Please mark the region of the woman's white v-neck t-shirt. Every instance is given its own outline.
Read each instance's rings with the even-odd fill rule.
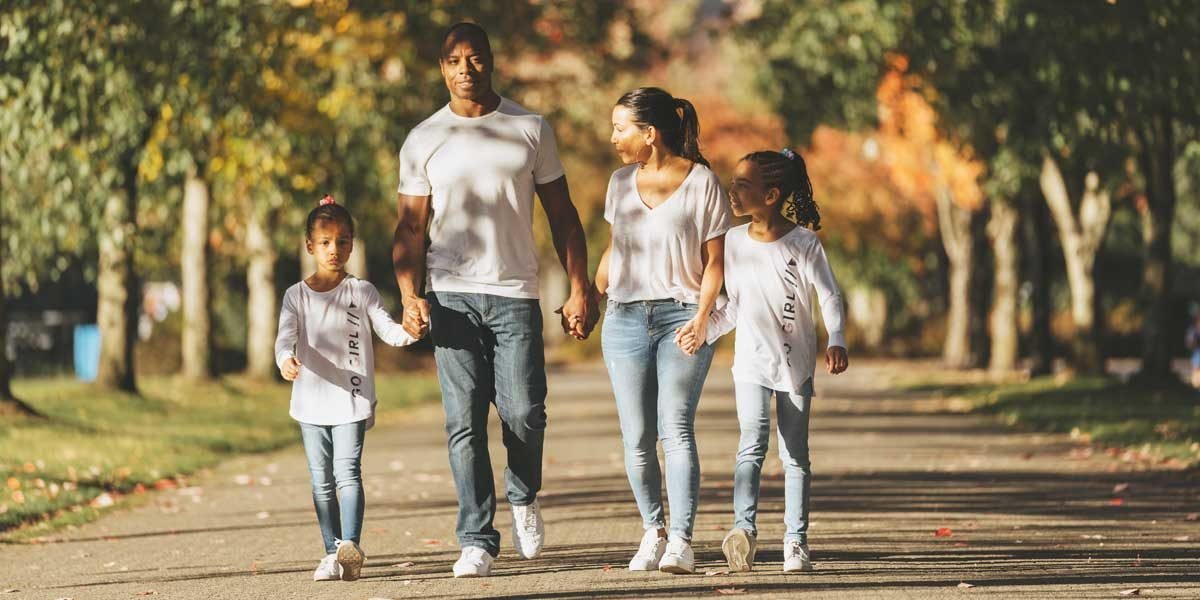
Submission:
[[[704,267],[700,250],[704,243],[723,234],[731,227],[732,219],[725,194],[716,175],[709,168],[696,163],[677,189],[655,208],[647,206],[637,189],[637,163],[614,171],[608,186],[604,217],[612,226],[612,247],[608,262],[609,276],[608,298],[617,302],[668,299],[698,304]]]

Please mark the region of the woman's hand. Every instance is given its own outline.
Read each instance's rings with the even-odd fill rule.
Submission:
[[[291,357],[286,359],[280,369],[281,376],[288,381],[295,381],[298,377],[300,370],[301,364],[296,357]]]
[[[693,319],[675,330],[675,342],[686,355],[693,355],[706,343],[708,323],[707,315],[698,314]]]

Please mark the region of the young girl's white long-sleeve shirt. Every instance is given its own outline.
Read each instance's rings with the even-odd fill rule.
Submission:
[[[828,347],[845,346],[844,329],[845,315],[842,295],[817,234],[799,226],[773,242],[763,242],[750,238],[748,224],[730,229],[726,235],[724,261],[726,290],[730,301],[721,309],[712,313],[707,338],[710,343],[736,327],[733,377],[736,382],[751,383],[797,395],[811,394],[811,387],[804,385],[813,377],[817,354],[816,333],[811,300],[815,291],[829,338]]]
[[[405,346],[417,341],[386,312],[375,285],[347,275],[335,288],[324,292],[315,291],[302,281],[290,287],[284,294],[275,349],[276,362],[280,367],[288,358],[296,357],[301,364],[299,375],[293,384],[290,406],[290,417],[300,422],[317,425],[338,425],[367,420],[367,428],[373,426],[376,401],[372,339],[368,320],[383,341],[394,346]]]

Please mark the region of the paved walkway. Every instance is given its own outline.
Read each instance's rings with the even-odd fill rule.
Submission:
[[[549,544],[541,558],[521,562],[510,549],[508,512],[503,504],[497,522],[505,547],[490,579],[454,580],[448,572],[458,552],[453,539],[455,498],[448,472],[439,407],[422,408],[402,424],[379,427],[368,435],[364,470],[368,501],[363,545],[369,556],[361,581],[313,583],[309,577],[321,552],[302,454],[297,448],[228,462],[189,488],[163,493],[140,508],[114,514],[48,544],[0,546],[0,598],[73,599],[167,598],[192,599],[537,597],[541,598],[738,596],[887,598],[992,597],[1113,597],[1136,588],[1142,597],[1200,598],[1200,476],[1159,470],[1084,450],[1064,436],[1013,433],[986,419],[948,411],[948,401],[925,394],[889,393],[888,380],[914,367],[906,364],[855,364],[847,376],[818,378],[812,446],[815,475],[811,533],[815,572],[798,576],[781,574],[782,482],[778,458],[769,457],[763,487],[759,562],[754,573],[734,576],[723,573],[719,541],[731,521],[731,473],[738,432],[727,367],[713,367],[697,423],[704,479],[695,543],[700,575],[632,574],[623,568],[640,537],[640,522],[623,472],[617,423],[605,372],[595,364],[552,373],[543,503]],[[503,455],[497,430],[490,444],[496,464]]]

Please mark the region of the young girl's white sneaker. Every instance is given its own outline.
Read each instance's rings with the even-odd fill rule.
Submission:
[[[490,568],[494,559],[485,549],[477,546],[468,546],[462,549],[460,557],[453,566],[453,573],[455,578],[470,577],[487,577],[490,573]]]
[[[809,551],[807,545],[795,540],[790,540],[784,542],[784,557],[783,572],[795,572],[812,571],[812,566]]]
[[[628,565],[629,571],[653,571],[659,569],[659,564],[667,547],[667,539],[658,535],[658,531],[652,528],[645,531],[637,552]]]
[[[313,581],[323,581],[340,580],[341,576],[341,570],[337,560],[337,554],[328,554],[319,563],[313,574]]]
[[[694,555],[689,541],[677,536],[671,536],[663,556],[660,562],[660,571],[675,574],[689,574],[694,573]]]
[[[350,540],[341,540],[337,542],[336,562],[341,566],[341,579],[344,581],[354,581],[359,579],[361,568],[366,557],[359,546],[354,542]]]
[[[722,544],[722,552],[726,558],[727,564],[731,572],[747,572],[752,570],[754,561],[756,546],[756,537],[746,529],[734,528],[724,538]]]

